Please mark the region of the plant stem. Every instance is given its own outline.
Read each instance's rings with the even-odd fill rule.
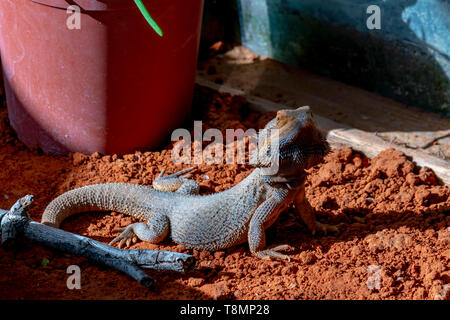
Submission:
[[[143,0],[134,0],[140,11],[150,25],[158,35],[162,37],[163,36],[163,32],[161,29],[153,19],[150,15],[148,11],[142,1]]]

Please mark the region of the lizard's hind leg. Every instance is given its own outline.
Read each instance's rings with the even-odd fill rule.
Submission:
[[[155,214],[148,219],[146,223],[135,223],[128,226],[124,228],[113,230],[117,232],[121,232],[121,234],[113,239],[108,245],[112,245],[119,242],[118,248],[121,248],[125,243],[127,248],[138,239],[152,243],[157,243],[163,240],[167,235],[169,231],[169,220],[167,216],[162,214]]]
[[[192,171],[195,167],[191,167],[186,169],[185,169],[169,175],[163,176],[165,169],[162,170],[158,176],[153,182],[153,188],[160,191],[177,191],[175,192],[188,195],[193,194],[198,194],[200,189],[198,184],[193,180],[187,178],[192,175],[188,171]]]

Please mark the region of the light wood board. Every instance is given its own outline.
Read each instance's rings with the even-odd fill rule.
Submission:
[[[395,148],[411,158],[418,166],[431,168],[444,184],[450,185],[450,165],[448,161],[436,157],[419,149],[414,149],[403,147],[385,140],[373,133],[354,128],[318,115],[313,115],[319,127],[323,130],[327,137],[327,141],[333,146],[346,145],[364,154],[369,157],[377,156],[381,151],[390,148]],[[289,107],[258,97],[245,94],[243,91],[215,83],[199,76],[198,75],[196,80],[197,84],[217,91],[231,94],[245,96],[251,108],[256,111],[263,112],[274,111],[282,109],[289,109]]]

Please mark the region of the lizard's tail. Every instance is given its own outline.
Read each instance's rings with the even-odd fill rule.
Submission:
[[[117,183],[105,183],[103,184],[94,184],[68,191],[54,199],[46,208],[41,219],[41,223],[53,227],[58,228],[64,219],[75,214],[90,211],[115,211],[131,215],[137,218],[143,218],[148,215],[149,211],[145,204],[149,202],[150,194],[155,191],[150,188],[133,184]]]

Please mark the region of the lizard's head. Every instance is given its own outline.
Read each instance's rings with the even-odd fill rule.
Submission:
[[[330,150],[329,146],[324,137],[315,124],[310,107],[306,106],[295,109],[279,110],[275,118],[268,122],[263,130],[267,132],[274,129],[278,129],[279,145],[278,149],[279,161],[279,168],[276,176],[294,176],[302,173],[307,169],[319,163]],[[267,147],[266,152],[270,150],[269,144],[273,136],[269,134],[270,138],[264,141]]]

